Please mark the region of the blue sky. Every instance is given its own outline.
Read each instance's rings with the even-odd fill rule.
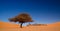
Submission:
[[[19,14],[19,13],[26,12],[30,14],[32,18],[35,22],[32,23],[48,23],[59,22],[60,20],[60,0],[0,0],[0,20],[4,21],[5,22],[9,22],[8,18],[14,17],[15,16]]]

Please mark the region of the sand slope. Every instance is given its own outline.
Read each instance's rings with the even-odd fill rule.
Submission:
[[[48,26],[28,26],[21,28],[20,28],[18,24],[14,24],[6,22],[0,22],[0,31],[60,31],[60,22],[49,24],[46,25]]]

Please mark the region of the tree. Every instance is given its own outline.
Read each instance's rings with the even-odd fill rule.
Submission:
[[[18,15],[13,18],[9,18],[10,21],[13,22],[17,22],[21,23],[21,27],[22,29],[22,24],[28,22],[33,22],[33,21],[29,14],[25,13],[22,13]]]

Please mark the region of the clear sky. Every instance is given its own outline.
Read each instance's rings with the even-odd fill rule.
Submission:
[[[60,20],[60,0],[0,0],[0,20],[5,22],[9,22],[8,18],[14,17],[15,16],[22,12],[26,12],[30,14],[32,18],[35,22],[32,23],[46,23],[59,22]]]

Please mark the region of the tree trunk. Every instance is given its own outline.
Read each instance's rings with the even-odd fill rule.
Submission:
[[[22,22],[20,27],[22,28],[22,24],[23,24]]]

